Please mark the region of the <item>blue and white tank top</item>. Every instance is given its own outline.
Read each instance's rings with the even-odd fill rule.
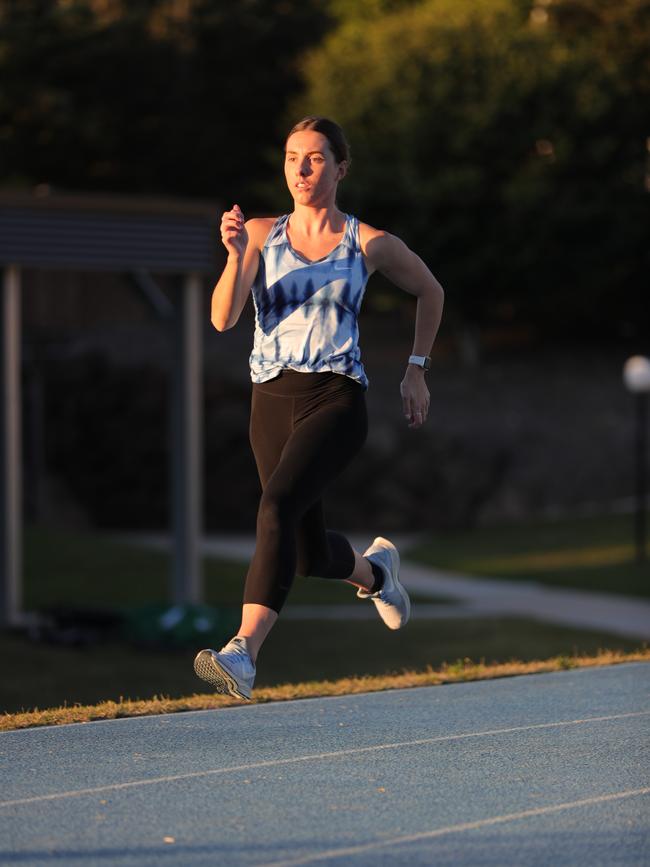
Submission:
[[[361,359],[357,321],[368,276],[359,241],[359,223],[356,217],[346,214],[346,225],[342,242],[327,255],[313,262],[303,257],[291,247],[286,230],[289,214],[277,218],[261,251],[259,267],[252,288],[255,310],[254,345],[249,359],[252,382],[260,383],[275,377],[283,367],[305,372],[333,371],[351,377],[368,389],[368,381]]]

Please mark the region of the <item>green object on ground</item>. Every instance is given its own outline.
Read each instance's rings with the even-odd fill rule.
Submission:
[[[239,611],[233,607],[216,607],[200,604],[186,604],[173,605],[153,604],[129,608],[125,613],[123,631],[124,637],[137,644],[152,646],[171,647],[184,647],[192,645],[223,645],[235,633],[239,625]]]

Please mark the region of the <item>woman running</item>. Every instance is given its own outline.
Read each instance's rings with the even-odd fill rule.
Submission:
[[[341,473],[365,443],[368,427],[365,393],[369,385],[361,359],[357,318],[368,278],[375,270],[418,298],[413,349],[400,385],[403,412],[410,428],[420,428],[428,415],[430,395],[425,380],[430,352],[441,321],[444,291],[423,261],[396,236],[366,224],[336,207],[337,188],[350,164],[349,149],[340,126],[325,117],[309,116],[293,126],[285,142],[285,178],[294,201],[293,212],[274,218],[245,219],[238,204],[222,215],[221,238],[228,252],[227,263],[212,295],[211,322],[220,332],[235,326],[252,289],[255,311],[254,345],[249,359],[252,387],[249,437],[263,491],[257,514],[255,551],[246,576],[241,625],[236,635],[218,652],[209,648],[199,652],[194,661],[195,673],[223,693],[250,700],[259,649],[279,616],[296,574],[345,581],[356,587],[358,598],[371,601],[390,630],[404,627],[410,617],[410,600],[399,579],[399,554],[393,543],[379,535],[362,555],[354,549],[344,535],[325,526],[321,497],[329,482]]]

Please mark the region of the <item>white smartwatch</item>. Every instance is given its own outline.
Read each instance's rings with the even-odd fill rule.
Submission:
[[[416,365],[422,368],[425,372],[429,370],[431,366],[431,359],[429,356],[425,356],[409,355],[408,363]]]

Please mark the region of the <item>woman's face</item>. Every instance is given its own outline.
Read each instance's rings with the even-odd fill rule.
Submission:
[[[337,163],[326,136],[313,130],[303,130],[293,134],[288,138],[285,148],[285,175],[288,186],[296,204],[309,205],[326,205],[334,201],[338,182],[345,174],[346,162]]]

